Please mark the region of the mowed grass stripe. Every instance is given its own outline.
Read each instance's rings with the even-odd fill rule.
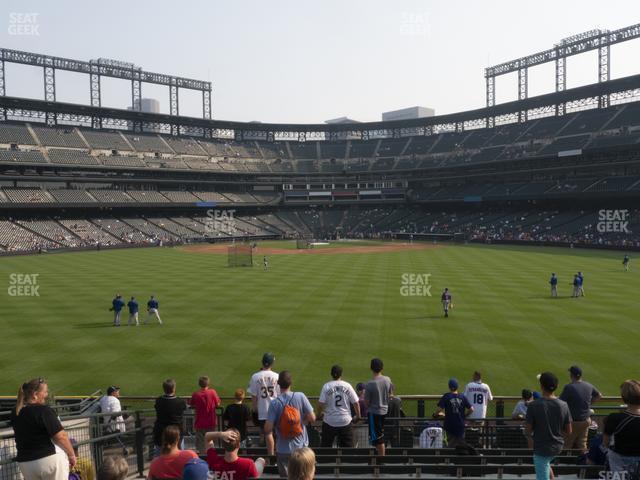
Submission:
[[[220,393],[231,394],[236,387],[245,387],[251,373],[258,369],[263,351],[276,352],[276,369],[291,368],[296,387],[316,396],[333,363],[342,363],[347,379],[356,382],[369,378],[368,364],[371,356],[381,356],[400,393],[440,393],[451,375],[464,380],[476,369],[481,369],[496,393],[517,394],[522,387],[535,387],[535,373],[551,368],[562,376],[569,365],[578,362],[605,393],[616,394],[621,379],[639,376],[631,359],[634,352],[638,281],[635,272],[623,273],[619,253],[571,250],[468,245],[377,254],[270,255],[270,270],[264,272],[259,255],[255,268],[227,268],[225,255],[194,254],[177,249],[144,249],[0,258],[0,276],[8,287],[9,273],[40,273],[40,297],[9,297],[5,289],[0,308],[4,339],[0,360],[4,377],[0,392],[10,395],[27,376],[48,376],[55,393],[87,393],[117,382],[130,394],[157,394],[161,381],[171,375],[178,380],[180,393],[190,393],[199,374],[210,374]],[[127,297],[134,293],[143,306],[151,293],[158,295],[165,325],[112,328],[109,303],[117,290]],[[400,293],[402,273],[430,274],[432,297],[403,297]],[[571,275],[580,269],[585,273],[587,298],[569,299]],[[439,297],[444,286],[452,290],[455,306],[449,319],[443,319]],[[550,299],[547,281],[552,270],[560,275],[560,299]]]

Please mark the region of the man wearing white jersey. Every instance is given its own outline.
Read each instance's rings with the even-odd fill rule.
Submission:
[[[487,406],[488,402],[494,400],[489,386],[482,382],[482,374],[476,370],[473,375],[473,380],[466,385],[463,394],[467,399],[473,408],[473,412],[467,417],[470,420],[480,420],[486,418]]]
[[[353,406],[356,420],[360,418],[359,398],[351,385],[341,379],[343,371],[342,367],[338,365],[334,365],[331,369],[331,376],[333,380],[326,383],[323,387],[320,394],[319,401],[320,409],[324,409],[324,415],[322,427],[322,447],[332,447],[335,438],[337,437],[338,447],[349,448],[353,448],[354,444],[352,425],[351,405]]]
[[[278,374],[272,371],[272,366],[275,360],[275,356],[271,353],[264,353],[262,360],[262,366],[261,370],[252,375],[247,391],[251,394],[254,418],[254,423],[263,431],[265,422],[267,419],[268,412],[271,401],[280,395],[280,389],[278,385]]]

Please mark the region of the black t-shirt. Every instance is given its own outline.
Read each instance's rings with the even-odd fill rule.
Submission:
[[[52,439],[53,436],[63,429],[63,428],[55,412],[49,407],[45,405],[25,405],[21,410],[18,416],[12,411],[10,420],[15,434],[15,439],[17,450],[17,462],[26,462],[35,460],[55,454],[55,449]]]
[[[235,428],[239,430],[242,440],[246,439],[247,435],[247,423],[251,416],[250,410],[247,405],[239,404],[232,404],[227,406],[223,414],[223,420],[226,420],[229,428]]]
[[[617,453],[624,456],[640,456],[640,415],[636,415],[626,412],[620,413],[613,413],[608,416],[605,421],[604,432],[609,435],[615,434],[613,439],[614,443],[610,448]]]
[[[162,434],[166,426],[171,425],[175,425],[180,428],[181,438],[184,433],[183,428],[183,414],[187,407],[185,400],[172,396],[164,395],[157,398],[155,403],[156,419],[154,426],[154,444],[159,446],[162,445]]]

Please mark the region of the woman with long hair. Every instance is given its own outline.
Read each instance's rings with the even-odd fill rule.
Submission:
[[[198,457],[197,453],[191,450],[180,450],[179,446],[181,433],[179,427],[175,425],[169,425],[163,430],[162,437],[161,454],[153,460],[150,466],[148,477],[150,480],[154,479],[181,478],[183,473],[184,465],[190,460]]]
[[[17,451],[17,460],[21,472],[25,480],[68,480],[70,467],[74,467],[77,460],[72,446],[55,411],[45,404],[48,397],[48,385],[42,377],[24,382],[18,391],[16,407],[12,412],[10,421],[14,431]]]
[[[611,472],[628,472],[633,473],[640,469],[640,382],[636,380],[626,380],[621,386],[621,396],[627,407],[623,412],[609,414],[605,421],[603,440],[603,445],[609,448],[607,458]]]

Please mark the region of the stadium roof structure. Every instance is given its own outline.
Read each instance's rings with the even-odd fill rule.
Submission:
[[[416,119],[385,122],[370,122],[355,124],[299,124],[253,123],[217,120],[139,112],[128,110],[14,97],[0,96],[0,115],[6,120],[28,120],[34,122],[44,122],[46,118],[55,118],[58,125],[92,126],[96,128],[109,128],[139,132],[170,133],[206,138],[228,138],[237,140],[290,141],[340,140],[346,138],[366,140],[373,138],[400,138],[419,135],[428,135],[450,131],[457,132],[485,127],[488,119],[492,119],[498,124],[517,123],[522,111],[527,111],[530,118],[554,115],[557,104],[563,104],[568,111],[598,107],[600,97],[607,94],[612,102],[619,103],[640,97],[640,74],[602,83],[598,83],[469,111]]]
[[[524,122],[528,119],[555,115],[560,116],[572,111],[594,108],[605,108],[612,103],[621,103],[640,96],[640,75],[610,80],[609,49],[611,45],[640,37],[640,23],[613,31],[596,30],[566,38],[550,49],[487,68],[485,74],[487,90],[486,107],[462,112],[423,118],[382,122],[303,124],[292,123],[280,124],[212,120],[212,100],[211,83],[198,80],[145,71],[131,64],[103,59],[84,61],[8,49],[0,49],[0,120],[26,120],[45,123],[50,126],[67,125],[126,130],[222,139],[301,142],[322,140],[333,141],[348,139],[400,138],[449,132],[458,132],[504,124]],[[142,83],[151,83],[168,86],[170,99],[170,115],[101,107],[100,80],[102,76],[131,80],[131,105],[140,105]],[[45,100],[6,97],[5,63],[16,63],[43,67]],[[83,105],[56,102],[55,70],[66,70],[90,75],[91,105]],[[595,49],[599,51],[599,83],[566,90],[566,75],[565,62],[567,57]],[[532,97],[528,96],[528,67],[556,61],[556,92]],[[495,77],[518,71],[519,100],[495,105]],[[202,118],[179,116],[179,91],[181,87],[202,92]]]

